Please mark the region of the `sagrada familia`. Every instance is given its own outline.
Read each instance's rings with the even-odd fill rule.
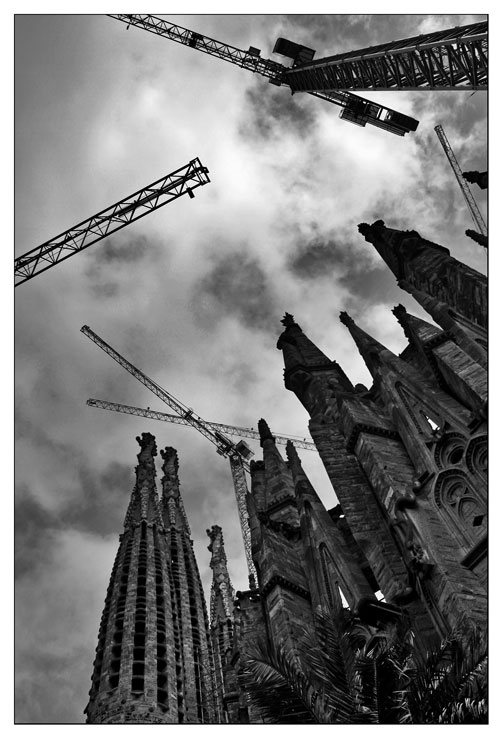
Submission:
[[[155,438],[142,433],[135,482],[107,594],[100,628],[87,714],[87,723],[260,723],[268,720],[247,698],[246,654],[258,643],[280,646],[303,666],[306,634],[316,634],[315,620],[320,608],[328,609],[335,618],[346,612],[371,631],[406,617],[416,638],[433,645],[463,619],[485,628],[487,616],[487,284],[484,276],[452,257],[447,249],[411,231],[395,230],[378,221],[358,226],[362,236],[372,244],[404,289],[436,323],[411,315],[401,304],[392,309],[409,342],[398,356],[363,331],[345,312],[340,315],[373,377],[372,388],[352,384],[339,363],[329,358],[307,337],[292,315],[286,313],[277,346],[283,352],[285,387],[296,395],[310,416],[309,430],[334,489],[339,504],[327,511],[307,478],[293,444],[289,442],[284,460],[264,419],[259,422],[263,461],[251,462],[251,488],[247,500],[253,559],[258,581],[253,589],[235,593],[228,573],[221,527],[208,529],[213,577],[209,618],[179,487],[177,453],[170,447],[162,451],[162,497],[156,495]],[[278,704],[276,720],[292,723],[310,723],[304,711]]]

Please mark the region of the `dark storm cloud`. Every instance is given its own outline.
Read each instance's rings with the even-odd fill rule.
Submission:
[[[141,234],[134,238],[121,232],[109,237],[91,247],[92,251],[87,253],[92,255],[85,273],[89,281],[90,288],[93,295],[99,298],[105,298],[116,297],[120,290],[124,291],[124,271],[130,271],[130,276],[140,268],[148,268],[159,259],[162,253],[162,248],[160,242],[150,236],[148,238]]]
[[[104,240],[100,245],[96,245],[96,250],[94,251],[95,263],[96,266],[101,266],[105,264],[124,262],[130,264],[145,260],[152,260],[156,258],[160,251],[160,245],[156,243],[150,238],[147,239],[144,235],[139,235],[133,239],[121,234],[117,234]]]
[[[351,224],[339,228],[335,239],[331,232],[323,233],[316,223],[312,223],[310,238],[302,235],[297,228],[294,228],[296,246],[286,265],[289,271],[302,280],[317,280],[325,278],[332,280],[349,272],[358,272],[367,268],[370,262],[369,253],[355,225]]]
[[[70,529],[83,532],[87,531],[101,536],[116,534],[122,530],[124,517],[129,500],[129,495],[134,483],[134,472],[131,466],[112,462],[103,472],[97,472],[85,463],[77,465],[76,469],[82,494],[76,500],[72,497],[66,504],[64,500],[57,512],[52,512],[43,507],[37,499],[36,492],[25,485],[19,487],[15,509],[15,578],[20,578],[35,565],[40,564],[41,558],[48,559],[52,556],[53,547],[58,531]]]
[[[101,472],[97,472],[87,465],[81,465],[78,471],[82,494],[81,499],[65,512],[65,519],[68,524],[80,530],[86,530],[101,535],[116,534],[123,529],[124,516],[129,502],[129,495],[133,488],[135,480],[134,470],[132,465],[118,463],[113,461]]]
[[[229,254],[216,260],[210,272],[196,286],[193,304],[199,317],[204,325],[213,325],[215,321],[232,314],[249,327],[253,329],[269,330],[278,311],[272,290],[268,283],[267,276],[258,261],[243,251]]]
[[[32,568],[34,563],[40,562],[41,558],[47,559],[49,555],[47,548],[54,537],[54,530],[59,524],[58,517],[48,512],[30,495],[29,491],[25,488],[22,492],[22,498],[15,508],[15,577],[19,578]]]
[[[332,240],[325,241],[317,240],[309,243],[298,248],[295,255],[292,260],[287,266],[292,273],[301,279],[306,280],[311,280],[323,277],[330,277],[336,268],[347,265],[349,259],[346,246],[341,247]]]
[[[258,85],[247,90],[245,98],[245,105],[239,130],[240,134],[245,138],[276,138],[287,133],[302,136],[312,132],[316,122],[316,110],[313,106],[305,105],[305,101],[301,101],[301,95],[298,99],[291,95],[288,89],[274,87],[270,90],[263,91],[263,86]]]
[[[86,682],[90,680],[92,666],[85,664],[87,656],[87,649],[75,646],[64,655],[55,655],[45,650],[38,654],[33,655],[29,672],[18,671],[16,677],[18,682],[15,693],[15,718],[18,723],[38,723],[63,722],[74,723],[81,720],[81,704],[83,696],[74,687],[77,678],[85,671]],[[50,680],[42,678],[51,675]]]
[[[350,271],[339,279],[341,286],[347,289],[349,294],[345,302],[346,310],[351,313],[356,308],[360,310],[368,305],[383,303],[391,305],[396,296],[396,280],[393,274],[389,270],[383,269],[381,265],[374,268],[369,268]]]

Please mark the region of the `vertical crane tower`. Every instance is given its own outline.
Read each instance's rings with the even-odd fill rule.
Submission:
[[[471,216],[474,223],[482,235],[487,236],[487,227],[473,196],[467,182],[463,176],[461,169],[454,153],[450,145],[446,135],[441,125],[437,125],[434,129],[437,135],[455,175],[463,195],[470,211]]]
[[[245,474],[245,470],[249,470],[248,458],[253,454],[245,442],[241,441],[236,444],[221,432],[213,427],[207,422],[178,400],[117,352],[87,326],[82,326],[81,331],[111,357],[157,396],[209,440],[216,447],[217,453],[228,458],[230,463],[237,503],[248,569],[250,588],[255,588],[257,580],[251,553],[251,542],[246,505],[246,496],[248,492]]]

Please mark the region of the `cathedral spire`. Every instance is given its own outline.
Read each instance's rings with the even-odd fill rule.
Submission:
[[[418,303],[435,321],[444,331],[449,333],[458,345],[482,367],[487,368],[487,332],[475,323],[458,314],[447,303],[436,298],[419,289],[406,280],[399,280],[398,286],[410,294]]]
[[[398,280],[403,277],[407,268],[407,264],[412,261],[429,247],[449,257],[449,250],[439,245],[424,240],[416,230],[399,230],[386,227],[384,221],[380,219],[371,224],[364,223],[358,224],[358,229],[367,242],[371,243],[394,274]]]
[[[154,435],[148,433],[142,433],[141,437],[135,437],[140,447],[140,451],[137,456],[138,464],[135,469],[136,475],[136,483],[133,490],[124,523],[125,528],[145,522],[149,524],[155,523],[163,527],[155,485],[155,479],[156,475],[154,458],[157,454],[157,448]]]
[[[448,249],[422,237],[415,231],[404,231],[387,228],[381,219],[371,225],[362,223],[357,228],[376,249],[398,280],[405,279],[417,288],[447,303],[467,318],[475,322],[484,329],[487,325],[487,277],[452,257]]]
[[[278,339],[277,348],[283,351],[284,361],[284,379],[286,388],[296,393],[305,405],[305,390],[310,382],[321,375],[330,377],[330,382],[333,390],[337,389],[344,393],[355,391],[352,384],[338,363],[329,359],[303,332],[299,325],[295,322],[291,314],[286,313],[282,321],[285,329]]]
[[[305,556],[311,567],[309,575],[310,589],[317,604],[335,606],[339,613],[342,608],[341,591],[351,607],[355,609],[361,600],[374,600],[373,592],[358,565],[352,551],[348,550],[348,543],[330,516],[306,474],[294,444],[288,440],[286,448],[287,456],[295,487],[295,491],[305,546]]]
[[[404,331],[406,337],[411,343],[416,344],[423,345],[432,340],[442,337],[443,333],[439,328],[413,315],[409,314],[404,306],[400,304],[392,309],[392,313],[394,314]]]
[[[267,423],[264,419],[259,419],[258,424],[258,429],[260,437],[260,445],[263,447],[266,440],[271,440],[275,442],[274,438],[271,432]]]
[[[355,323],[353,319],[344,311],[340,313],[340,320],[348,329],[352,337],[372,376],[375,377],[377,369],[381,363],[381,354],[384,352],[391,354],[390,350],[360,328]]]
[[[300,326],[295,322],[292,314],[286,313],[281,322],[285,327],[285,329],[278,339],[277,348],[283,350],[285,363],[285,373],[299,366],[322,366],[331,364],[329,358],[311,341],[304,334]]]
[[[211,557],[210,566],[213,572],[213,577],[211,589],[210,618],[212,628],[218,624],[218,621],[223,621],[227,619],[231,619],[233,615],[233,610],[234,590],[230,578],[227,566],[227,559],[224,547],[224,543],[222,529],[219,525],[214,525],[206,531],[210,539],[210,543],[208,549],[211,553]]]
[[[264,506],[266,510],[274,509],[273,517],[278,519],[296,522],[298,518],[295,503],[292,477],[285,461],[277,448],[276,443],[267,423],[264,419],[259,419],[258,426],[261,441],[260,442],[263,449],[264,480]]]
[[[171,447],[167,447],[160,452],[163,460],[162,468],[164,475],[161,481],[163,490],[162,497],[162,502],[163,516],[166,526],[175,526],[185,531],[190,537],[190,529],[183,503],[180,493],[178,471],[179,465],[177,451]]]

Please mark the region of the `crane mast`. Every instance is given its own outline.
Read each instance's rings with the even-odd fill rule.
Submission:
[[[343,53],[320,59],[297,63],[284,73],[283,79],[294,92],[300,91],[307,92],[337,89],[399,90],[422,89],[468,89],[483,90],[488,88],[488,23],[485,21],[464,26],[435,32]]]
[[[221,59],[267,78],[273,85],[290,87],[292,93],[296,91],[288,78],[290,68],[275,61],[261,58],[259,49],[251,47],[246,51],[224,43],[172,23],[156,16],[139,14],[110,14],[110,17],[136,27]],[[314,89],[307,91],[316,97],[326,100],[343,108],[340,115],[342,119],[364,127],[368,123],[392,133],[402,136],[410,131],[416,130],[418,124],[417,120],[374,102],[369,101],[344,89],[335,88],[329,89]],[[296,58],[312,57],[315,51],[291,42],[279,46],[278,53],[295,48]]]
[[[181,416],[175,415],[138,407],[92,398],[85,402],[91,407],[123,413],[181,425],[191,425],[188,420]],[[245,438],[260,440],[260,434],[252,428],[241,427],[208,421],[207,425],[223,433]],[[308,450],[317,451],[315,444],[304,439],[297,437],[276,434],[272,432],[277,444],[286,445],[288,441],[292,441],[296,447]]]
[[[154,182],[77,225],[15,259],[14,271],[16,287],[73,255],[140,218],[185,194],[194,197],[193,190],[210,182],[207,168],[202,165],[199,159],[195,158],[187,164]]]
[[[473,221],[481,234],[487,237],[487,227],[472,194],[469,186],[462,173],[461,169],[444,131],[442,125],[437,125],[434,129],[438,137],[457,180],[470,212]]]
[[[230,462],[246,558],[248,568],[250,588],[254,588],[257,581],[251,551],[251,541],[246,504],[247,488],[245,470],[249,470],[247,459],[253,453],[244,442],[233,443],[229,438],[206,422],[191,409],[165,390],[132,364],[115,350],[87,326],[82,326],[81,331],[106,353],[156,395],[165,403],[214,444],[219,454],[228,458]]]

